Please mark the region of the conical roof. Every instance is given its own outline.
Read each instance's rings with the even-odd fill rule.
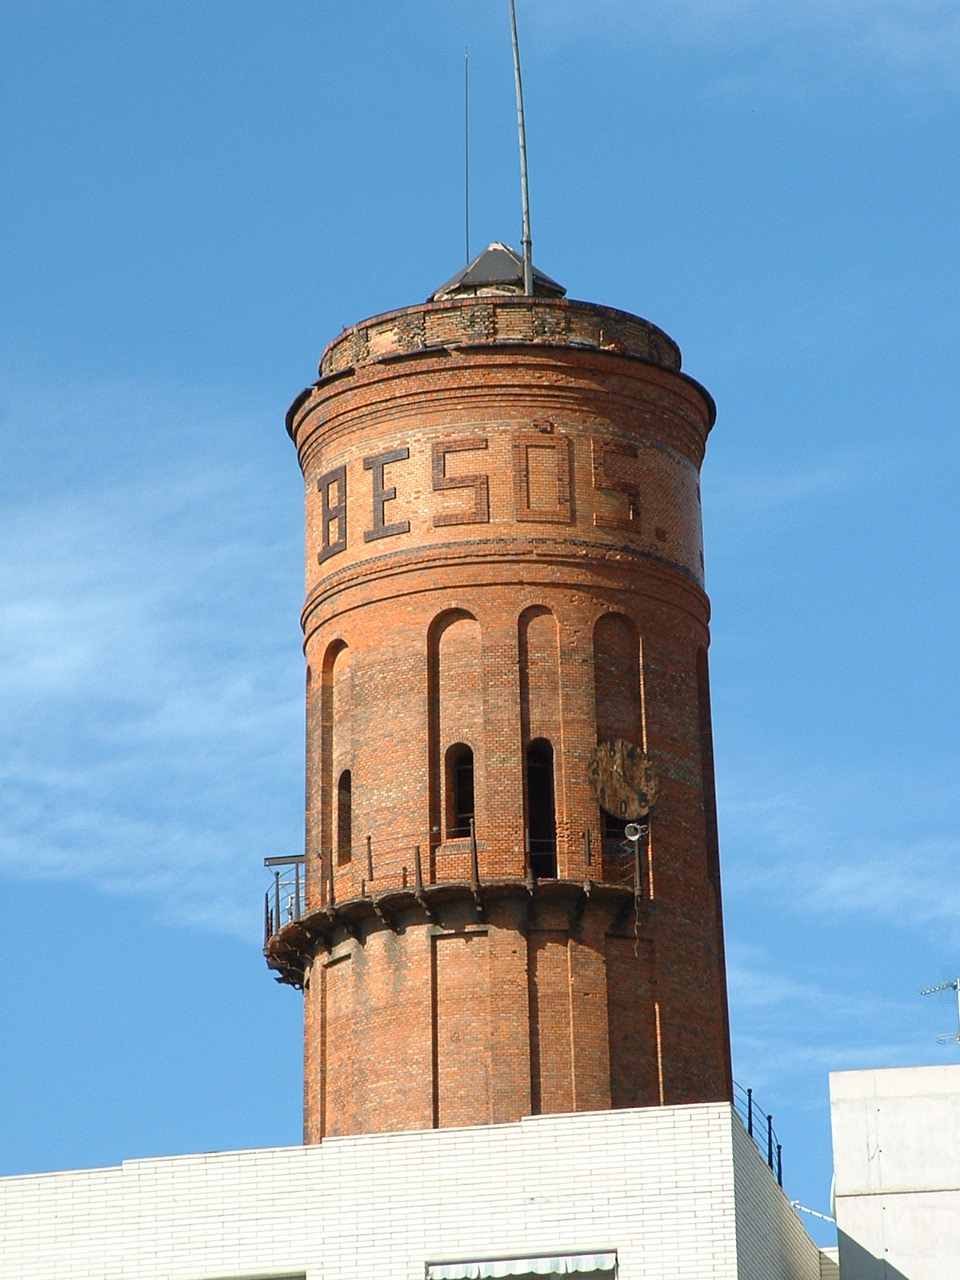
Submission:
[[[523,294],[523,258],[514,248],[499,242],[492,242],[457,273],[434,291],[427,301],[436,301],[459,296],[474,296],[482,294]],[[534,295],[542,297],[563,297],[567,289],[534,267],[533,274]]]

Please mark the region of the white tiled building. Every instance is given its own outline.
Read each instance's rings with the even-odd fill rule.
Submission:
[[[732,1108],[725,1103],[531,1117],[514,1124],[328,1139],[319,1145],[129,1161],[112,1168],[0,1179],[0,1280],[212,1280],[216,1278],[322,1280],[464,1280],[489,1276],[578,1274],[602,1280],[821,1280],[821,1258]]]

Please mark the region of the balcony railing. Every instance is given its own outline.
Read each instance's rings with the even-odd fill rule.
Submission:
[[[273,875],[273,885],[265,895],[264,920],[264,945],[284,924],[301,918],[304,902],[304,870],[305,858],[302,854],[293,856],[266,858],[263,864]]]
[[[437,881],[436,857],[441,841],[435,828],[431,838],[417,844],[417,835],[394,835],[389,845],[377,846],[369,834],[345,854],[325,855],[317,868],[322,878],[319,895],[322,902],[333,905],[340,870],[352,864],[360,881],[353,891],[363,897],[376,888],[410,887],[418,891]],[[274,882],[265,895],[264,912],[265,945],[284,925],[300,919],[305,910],[305,859],[303,855],[267,858],[263,861]],[[582,832],[585,875],[630,888],[637,898],[645,896],[640,847],[645,834],[645,827],[640,840],[602,838],[599,848],[592,846],[589,831]],[[523,876],[527,883],[558,878],[556,838],[535,838],[524,832]],[[478,840],[474,819],[470,819],[469,832],[450,837],[454,844],[462,840],[467,847],[460,853],[470,861],[463,873],[479,889]],[[380,869],[384,862],[393,866],[385,877]],[[400,855],[407,855],[398,867]]]

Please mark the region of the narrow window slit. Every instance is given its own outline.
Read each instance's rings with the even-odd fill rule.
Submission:
[[[339,777],[337,787],[337,865],[349,863],[352,857],[352,793],[351,770],[344,770]]]
[[[535,878],[555,878],[557,874],[555,805],[554,796],[554,755],[552,745],[545,739],[535,739],[528,745],[526,753],[526,779],[529,857],[531,869]]]
[[[447,838],[458,838],[470,835],[470,824],[475,815],[474,784],[474,758],[472,748],[461,743],[453,746],[447,751],[446,785],[447,797]]]

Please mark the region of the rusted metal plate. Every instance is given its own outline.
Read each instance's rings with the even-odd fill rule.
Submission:
[[[657,776],[651,762],[639,746],[621,739],[617,739],[599,744],[593,754],[587,771],[601,807],[611,815],[623,820],[634,821],[647,816],[656,801],[658,786]]]

